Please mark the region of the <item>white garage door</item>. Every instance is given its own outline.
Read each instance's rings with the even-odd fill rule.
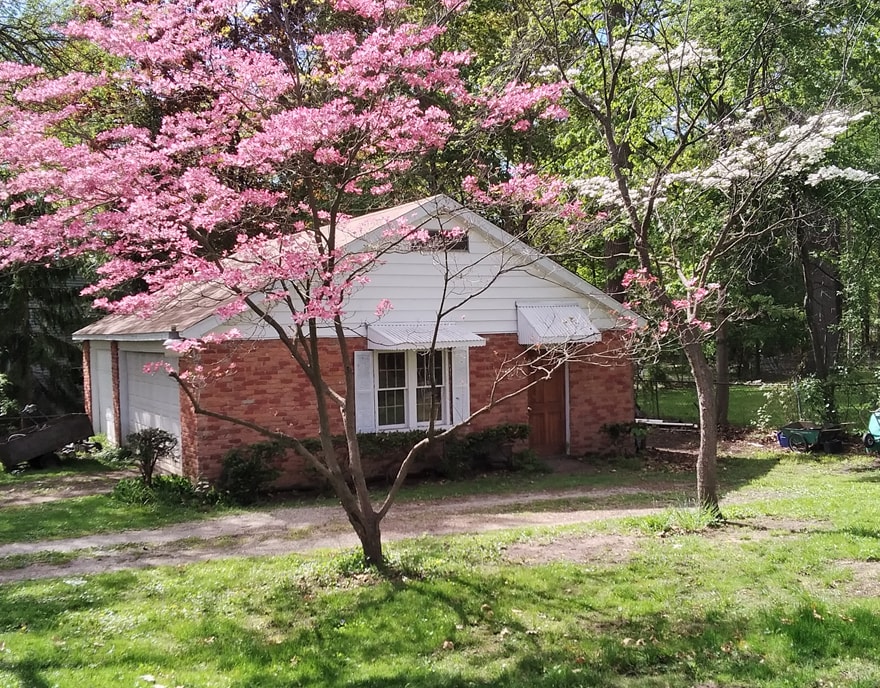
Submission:
[[[150,427],[160,428],[174,435],[178,440],[178,455],[181,434],[180,423],[179,385],[162,370],[152,374],[144,372],[144,366],[163,359],[162,353],[119,352],[124,362],[124,368],[128,373],[121,378],[126,380],[121,394],[123,401],[123,429],[125,435]]]
[[[110,441],[116,443],[119,439],[115,435],[111,354],[109,348],[105,350],[98,347],[93,343],[91,353],[90,379],[92,399],[93,428],[96,433],[105,433]]]

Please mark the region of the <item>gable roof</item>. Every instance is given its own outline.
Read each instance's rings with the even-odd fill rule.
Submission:
[[[639,319],[636,315],[608,295],[479,215],[445,195],[436,195],[342,221],[337,227],[337,245],[355,251],[368,247],[371,241],[379,239],[388,226],[401,221],[416,228],[440,214],[448,215],[464,225],[475,229],[497,244],[508,248],[527,258],[530,269],[580,295],[588,297],[611,315]],[[204,283],[183,291],[170,292],[155,314],[147,318],[134,315],[109,315],[75,332],[73,336],[75,340],[146,340],[153,341],[167,339],[172,328],[186,336],[186,330],[207,321],[213,321],[213,326],[219,326],[222,322],[215,314],[219,307],[232,301],[234,297],[225,286],[214,283]]]

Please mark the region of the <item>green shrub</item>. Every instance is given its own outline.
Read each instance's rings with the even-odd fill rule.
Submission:
[[[149,504],[155,502],[155,495],[152,489],[147,486],[141,478],[127,478],[119,481],[115,485],[111,496],[113,500],[124,504],[139,505]]]
[[[203,501],[202,496],[197,492],[196,488],[190,480],[182,476],[176,475],[159,475],[154,478],[152,488],[157,502],[164,504],[179,504],[184,505],[195,504]]]
[[[216,491],[200,489],[188,479],[182,476],[172,475],[159,475],[154,477],[151,486],[146,485],[141,478],[131,478],[120,480],[113,489],[112,498],[120,503],[137,505],[158,504],[173,506],[194,506],[204,504],[217,504],[218,496]]]
[[[271,483],[279,476],[280,472],[274,464],[284,454],[285,446],[277,442],[263,442],[234,449],[227,453],[222,462],[222,469],[217,485],[218,492],[236,504],[245,505],[251,504],[266,496]]]
[[[4,374],[0,373],[0,416],[12,415],[19,413],[19,407],[14,395],[14,387],[10,379]]]
[[[522,472],[534,475],[551,473],[552,471],[542,459],[531,449],[526,449],[519,452],[514,452],[511,461],[511,469],[518,472]]]
[[[760,429],[774,429],[785,423],[800,420],[808,420],[820,423],[830,415],[824,395],[822,381],[812,376],[807,376],[781,383],[763,385],[764,403],[757,411],[755,422]]]
[[[106,435],[98,434],[88,439],[94,446],[89,455],[89,457],[101,463],[114,468],[120,468],[132,465],[132,458],[130,450],[126,447],[116,445],[110,442]]]
[[[440,468],[441,474],[450,479],[460,479],[469,475],[501,465],[515,470],[517,466],[514,458],[513,445],[516,441],[526,439],[529,434],[529,426],[525,424],[503,424],[460,436],[454,436],[447,439],[443,458]]]
[[[155,468],[158,462],[171,457],[177,444],[177,439],[166,431],[156,428],[146,428],[146,429],[130,434],[126,441],[135,464],[140,472],[144,484],[148,486],[152,485]]]

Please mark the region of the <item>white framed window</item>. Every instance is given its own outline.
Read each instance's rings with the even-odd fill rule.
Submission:
[[[432,418],[437,425],[448,425],[451,414],[449,390],[449,352],[443,349],[431,351],[379,351],[375,353],[376,427],[381,430],[392,429],[408,429],[427,426]]]
[[[428,426],[433,408],[436,426],[447,426],[467,420],[470,412],[469,371],[468,347],[436,349],[432,355],[424,350],[372,350],[356,351],[354,355],[356,422],[358,432],[406,430]]]

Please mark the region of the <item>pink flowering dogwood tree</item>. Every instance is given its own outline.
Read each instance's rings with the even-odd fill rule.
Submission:
[[[246,312],[282,342],[313,388],[320,425],[321,452],[311,452],[296,437],[200,406],[199,387],[230,369],[172,371],[197,412],[242,425],[293,445],[334,488],[371,564],[383,564],[380,525],[412,459],[429,440],[419,443],[403,463],[387,499],[375,507],[368,492],[356,434],[354,378],[342,315],[346,300],[387,251],[397,250],[418,231],[404,226],[373,252],[345,253],[342,239],[348,215],[392,204],[396,185],[421,158],[444,147],[458,132],[465,112],[474,130],[508,126],[519,132],[541,118],[563,118],[559,85],[512,83],[499,92],[471,93],[459,73],[470,55],[435,48],[442,24],[415,21],[416,11],[401,0],[332,0],[328,3],[242,2],[235,0],[82,0],[72,21],[60,30],[72,40],[87,41],[106,53],[106,71],[52,76],[35,66],[0,63],[1,174],[0,199],[15,211],[15,219],[0,224],[0,267],[84,255],[102,256],[99,279],[85,290],[109,313],[152,315],[169,296],[208,282],[232,294],[217,314],[226,319]],[[333,390],[323,378],[317,332],[331,329],[345,368],[345,387]],[[172,343],[184,357],[239,335],[234,329],[210,339]],[[333,409],[341,413],[347,442],[347,458],[338,457],[331,435]],[[432,10],[440,20],[463,4],[445,1]],[[292,326],[275,317],[277,307],[287,308]],[[560,362],[539,362],[545,372]],[[383,300],[377,314],[394,306]]]

